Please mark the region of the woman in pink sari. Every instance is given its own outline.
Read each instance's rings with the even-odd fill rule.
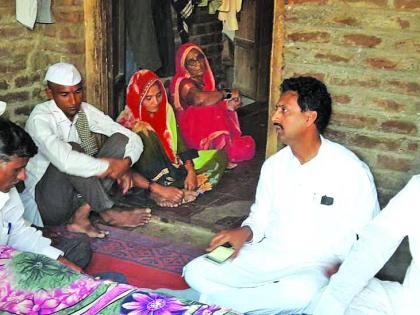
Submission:
[[[225,149],[231,167],[236,166],[236,162],[252,159],[255,153],[255,143],[252,137],[242,135],[236,110],[241,104],[239,90],[225,90],[217,91],[213,74],[208,61],[203,51],[198,45],[191,43],[185,43],[178,49],[176,57],[176,73],[170,84],[170,91],[172,98],[172,103],[175,109],[180,131],[188,147],[196,149]]]

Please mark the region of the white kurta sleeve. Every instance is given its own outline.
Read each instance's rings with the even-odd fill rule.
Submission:
[[[97,176],[106,171],[109,163],[105,160],[97,159],[86,154],[78,152],[72,149],[71,145],[65,141],[59,138],[55,129],[55,124],[50,115],[39,114],[28,120],[26,126],[26,130],[31,136],[38,147],[41,154],[42,154],[56,167],[61,171],[68,174],[84,177]]]
[[[124,157],[130,157],[132,164],[138,161],[140,156],[143,151],[143,144],[141,138],[135,133],[112,120],[109,116],[106,115],[102,112],[89,104],[85,104],[88,110],[85,111],[88,118],[90,128],[92,132],[103,134],[109,137],[110,136],[116,133],[120,133],[128,137],[128,142],[125,149],[125,153]]]
[[[335,250],[335,254],[340,261],[344,260],[353,246],[357,236],[361,231],[380,211],[376,189],[373,178],[367,166],[363,163],[361,167],[351,167],[342,174],[346,178],[345,185],[341,187],[342,202],[341,206],[343,211],[342,214],[344,219],[342,223],[342,239],[336,236],[331,236],[336,239]]]
[[[420,177],[415,176],[407,185],[404,189],[393,198],[382,212],[362,231],[360,239],[354,246],[337,273],[333,275],[315,310],[314,315],[342,315],[350,304],[352,300],[368,283],[383,266],[393,254],[405,236],[409,234],[411,230],[415,229],[418,222],[415,218],[414,214],[415,208],[420,202]]]
[[[260,241],[264,238],[266,229],[269,223],[269,213],[272,209],[272,188],[270,184],[270,179],[273,171],[270,167],[270,163],[265,162],[262,167],[257,187],[255,201],[251,208],[250,214],[246,220],[242,224],[242,226],[249,226],[253,233],[253,237],[250,243],[255,243]]]
[[[51,246],[51,240],[42,236],[41,232],[32,227],[26,226],[23,217],[23,205],[15,188],[13,188],[9,193],[10,198],[2,208],[3,216],[3,224],[10,224],[10,233],[8,237],[7,245],[8,245],[20,251],[26,251],[44,255],[56,260],[63,252]]]

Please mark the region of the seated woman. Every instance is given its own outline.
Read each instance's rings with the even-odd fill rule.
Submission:
[[[177,133],[176,119],[172,107],[168,102],[165,88],[157,75],[150,70],[140,70],[132,76],[127,89],[127,105],[116,121],[139,134],[144,144],[144,150],[139,160],[133,167],[135,171],[132,176],[133,185],[142,188],[148,188],[151,192],[151,196],[159,205],[169,207],[178,206],[182,201],[186,202],[194,200],[198,193],[202,193],[211,189],[220,179],[227,165],[227,160],[223,151],[211,150],[200,151],[194,150],[186,150],[181,137]]]
[[[171,82],[170,90],[181,133],[188,147],[196,149],[224,149],[230,163],[230,168],[236,166],[235,162],[252,159],[255,153],[255,142],[251,136],[242,136],[236,111],[241,102],[238,90],[216,90],[213,74],[207,59],[200,47],[192,43],[185,43],[178,49],[176,57],[176,73]]]

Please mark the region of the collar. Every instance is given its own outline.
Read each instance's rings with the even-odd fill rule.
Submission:
[[[53,99],[52,98],[49,102],[48,106],[55,119],[56,122],[60,124],[63,123],[67,123],[71,125],[75,123],[76,122],[78,118],[78,114],[75,115],[75,118],[72,122],[57,105]],[[82,101],[81,108],[84,108],[83,103]]]

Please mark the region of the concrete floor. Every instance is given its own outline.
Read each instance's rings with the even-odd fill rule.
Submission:
[[[201,248],[205,248],[214,233],[223,229],[239,226],[243,220],[248,215],[250,206],[253,202],[258,179],[261,166],[264,160],[267,124],[267,104],[253,103],[238,110],[241,125],[243,134],[252,135],[256,141],[257,147],[257,153],[253,160],[240,163],[237,168],[226,172],[216,188],[212,191],[206,193],[193,202],[176,208],[165,208],[156,206],[152,208],[153,216],[152,220],[147,226],[134,229],[137,232],[175,241],[173,242],[186,243]]]

